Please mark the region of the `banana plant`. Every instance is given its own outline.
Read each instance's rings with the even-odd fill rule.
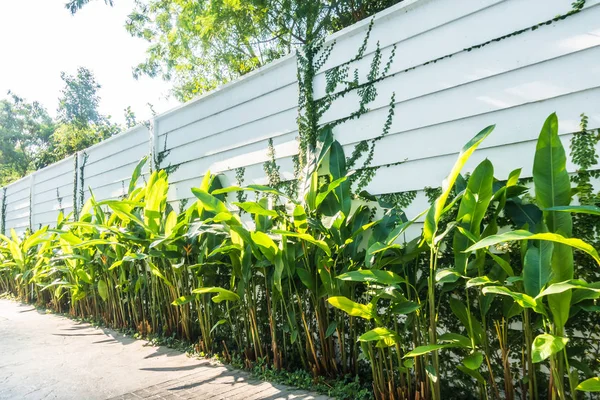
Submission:
[[[534,339],[528,338],[528,359],[531,364],[550,358],[552,378],[551,389],[561,399],[567,398],[567,392],[563,384],[566,371],[572,397],[576,396],[577,373],[570,370],[568,359],[565,348],[568,338],[564,337],[564,328],[573,305],[589,296],[596,297],[595,284],[588,284],[579,280],[573,280],[573,248],[585,252],[600,263],[596,249],[581,240],[571,237],[571,219],[568,213],[571,200],[571,188],[566,166],[566,156],[558,134],[558,122],[554,113],[546,121],[538,139],[533,169],[536,205],[529,204],[528,210],[518,201],[512,212],[517,214],[514,221],[524,221],[522,229],[489,236],[484,238],[471,237],[475,243],[464,251],[468,252],[486,250],[490,254],[500,243],[520,242],[523,262],[522,277],[509,276],[513,286],[487,282],[483,284],[482,293],[508,296],[524,309],[524,325],[527,332],[530,325],[529,313],[533,312],[544,320],[545,331]],[[530,374],[530,396],[537,397],[538,389],[535,385],[534,375]]]
[[[14,279],[17,283],[19,297],[27,301],[33,301],[31,279],[37,260],[38,253],[37,248],[40,244],[47,240],[47,235],[48,227],[46,226],[32,234],[27,233],[23,239],[19,238],[15,230],[11,228],[10,237],[0,234],[0,240],[4,241],[11,257],[10,261],[4,263],[3,267],[14,267],[17,272],[14,276]]]
[[[437,198],[427,212],[425,219],[423,233],[423,242],[429,246],[429,263],[428,294],[427,299],[429,320],[428,325],[428,346],[440,346],[437,342],[437,324],[435,278],[438,267],[437,262],[441,242],[454,228],[456,224],[449,224],[444,231],[440,231],[440,222],[444,214],[449,211],[453,203],[460,200],[463,193],[459,193],[448,205],[448,200],[462,169],[472,154],[494,129],[493,125],[482,130],[463,147],[451,171],[442,184],[441,194]],[[434,400],[440,399],[441,393],[438,349],[434,348],[431,352],[432,356],[430,361],[431,365],[430,384],[432,391],[432,396]]]
[[[354,180],[362,173],[352,171],[342,148],[327,127],[321,129],[317,145],[308,149],[297,194],[262,185],[221,187],[220,178],[207,172],[192,193],[198,200],[178,212],[169,200],[169,178],[165,170],[143,175],[145,159],[134,170],[124,197],[96,202],[93,192],[74,221],[72,215],[60,215],[55,228],[43,227],[20,238],[14,231],[0,238],[0,290],[9,290],[25,300],[80,316],[92,316],[113,326],[136,331],[140,336],[161,335],[195,341],[197,350],[212,355],[221,349],[226,359],[236,351],[248,367],[267,364],[281,370],[301,365],[315,376],[370,375],[375,399],[442,398],[452,378],[478,388],[480,398],[539,398],[545,396],[545,381],[550,395],[560,399],[575,398],[582,392],[600,390],[597,375],[574,343],[583,339],[571,336],[585,312],[596,312],[600,289],[592,271],[581,271],[585,257],[600,265],[598,249],[574,236],[572,214],[600,216],[598,204],[575,205],[555,114],[545,122],[536,147],[532,189],[523,183],[519,170],[512,171],[504,181],[495,180],[493,163],[485,159],[466,176],[460,175],[469,158],[494,127],[484,129],[463,147],[437,198],[427,210],[409,221],[399,209],[366,192],[353,193]],[[406,242],[407,229],[425,216],[423,236]],[[227,196],[239,190],[249,194],[237,203]],[[549,377],[540,364],[549,366]]]

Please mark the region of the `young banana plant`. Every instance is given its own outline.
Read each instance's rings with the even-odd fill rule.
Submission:
[[[4,268],[13,268],[17,271],[13,278],[17,283],[19,293],[19,297],[28,302],[35,300],[32,296],[33,288],[31,279],[33,275],[38,256],[38,246],[42,243],[47,240],[47,234],[48,228],[47,226],[33,233],[27,233],[23,239],[19,238],[15,230],[11,229],[10,238],[4,235],[0,234],[0,239],[5,243],[12,260],[3,264]]]
[[[504,243],[521,242],[522,262],[522,276],[509,275],[504,285],[489,279],[481,281],[483,295],[493,294],[511,297],[523,310],[523,321],[526,337],[530,335],[531,312],[540,317],[544,324],[544,332],[533,339],[527,338],[529,364],[535,364],[550,358],[551,390],[561,399],[567,399],[567,391],[564,386],[565,372],[570,386],[570,396],[575,398],[578,385],[578,374],[571,370],[565,346],[568,341],[563,329],[569,318],[572,306],[585,299],[597,297],[598,285],[573,279],[573,248],[585,252],[600,263],[597,250],[579,239],[571,238],[571,218],[568,212],[594,212],[585,208],[570,207],[571,197],[570,181],[566,168],[566,155],[558,134],[558,119],[553,113],[546,121],[538,139],[533,169],[535,193],[535,204],[524,205],[518,198],[507,210],[514,222],[521,221],[521,229],[481,238],[471,237],[474,242],[465,252],[477,252],[484,250],[498,261],[494,246]],[[538,392],[534,371],[530,369],[529,390],[531,398],[536,398]]]

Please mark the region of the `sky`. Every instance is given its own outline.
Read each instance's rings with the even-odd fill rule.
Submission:
[[[91,70],[102,87],[99,92],[101,114],[111,115],[114,122],[124,123],[124,109],[130,105],[140,121],[148,118],[152,115],[146,103],[151,103],[159,114],[178,105],[178,101],[169,95],[170,84],[159,78],[142,77],[138,80],[133,78],[132,68],[144,60],[147,42],[129,35],[124,26],[127,16],[134,6],[134,0],[117,0],[114,7],[109,7],[101,0],[92,1],[74,16],[64,7],[65,0],[0,0],[0,98],[5,98],[8,89],[29,101],[38,101],[45,107],[51,116],[55,117],[63,82],[60,77],[61,70],[73,76],[80,65]]]

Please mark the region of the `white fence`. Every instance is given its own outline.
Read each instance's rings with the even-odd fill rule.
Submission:
[[[557,111],[563,143],[568,147],[571,135],[579,130],[580,114],[588,115],[590,129],[600,128],[600,0],[586,1],[583,11],[547,24],[540,24],[572,10],[572,0],[408,0],[375,16],[372,33],[363,59],[350,65],[351,74],[357,68],[362,80],[366,76],[379,41],[384,63],[394,47],[396,54],[387,78],[377,83],[378,97],[368,105],[370,111],[360,118],[337,126],[333,132],[349,154],[359,141],[372,139],[381,133],[388,112],[390,97],[395,93],[395,115],[389,134],[376,144],[374,166],[396,165],[380,168],[366,190],[374,194],[416,191],[416,198],[406,211],[409,216],[417,214],[427,206],[423,189],[440,185],[463,144],[486,125],[497,124],[496,130],[483,144],[466,168],[467,172],[485,157],[491,159],[496,167],[495,176],[503,180],[513,168],[523,167],[523,176],[530,176],[536,139],[545,118],[552,112]],[[235,183],[235,168],[245,167],[245,184],[267,182],[262,165],[268,158],[266,152],[268,140],[273,139],[277,157],[284,179],[293,177],[292,157],[297,153],[297,115],[298,93],[296,56],[290,55],[234,82],[155,118],[151,135],[145,127],[137,127],[86,150],[88,157],[83,169],[85,186],[92,189],[97,199],[116,198],[126,189],[131,171],[140,158],[151,151],[164,153],[161,167],[176,167],[170,176],[169,200],[175,203],[193,196],[189,189],[198,185],[207,170],[224,175],[225,183]],[[51,222],[61,207],[68,211],[73,201],[74,160],[69,158],[6,187],[6,228],[23,228]],[[328,43],[335,43],[331,56],[314,79],[316,97],[325,96],[325,71],[348,61],[355,55],[367,32],[369,21],[364,21],[328,37]],[[323,123],[343,118],[356,109],[358,95],[350,94],[336,101],[323,117]],[[79,166],[86,160],[80,155]]]

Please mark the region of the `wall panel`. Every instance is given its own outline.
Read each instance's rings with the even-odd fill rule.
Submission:
[[[545,118],[552,112],[558,113],[560,135],[567,149],[572,134],[578,131],[582,112],[588,116],[590,130],[600,126],[600,0],[587,0],[582,11],[549,24],[537,25],[570,12],[572,0],[408,0],[374,16],[372,30],[362,58],[351,62],[363,42],[371,20],[362,21],[327,38],[326,44],[334,44],[330,56],[314,78],[315,98],[325,97],[327,71],[347,64],[351,80],[356,69],[360,83],[364,82],[379,45],[383,68],[393,50],[396,54],[387,74],[375,84],[378,95],[361,118],[345,122],[335,127],[334,134],[349,155],[360,141],[373,140],[381,134],[394,96],[394,117],[388,133],[376,144],[373,165],[380,167],[367,189],[374,194],[416,191],[416,198],[406,211],[410,218],[428,206],[424,188],[439,186],[453,163],[462,145],[484,127],[496,123],[496,128],[464,170],[469,173],[479,161],[488,158],[494,162],[496,176],[502,180],[514,168],[522,168],[522,176],[530,176],[536,140]],[[152,123],[152,132],[140,125],[84,151],[87,157],[83,175],[87,198],[91,189],[98,200],[119,198],[126,193],[131,173],[138,161],[152,150],[161,155],[161,167],[171,167],[169,200],[173,205],[193,197],[189,189],[199,185],[206,171],[222,174],[224,184],[236,184],[236,168],[245,168],[245,184],[268,182],[263,167],[271,138],[283,179],[293,179],[293,158],[297,153],[298,90],[296,56],[292,54],[209,93],[156,117]],[[22,230],[29,226],[29,209],[33,208],[32,225],[52,224],[59,210],[70,211],[73,205],[74,162],[71,158],[46,168],[7,187],[7,226]],[[357,109],[359,97],[355,89],[334,102],[323,116],[321,123],[333,122],[348,116]],[[416,223],[410,234],[416,234],[422,226]],[[576,167],[569,162],[568,168],[572,173]],[[335,90],[344,90],[341,83]]]

